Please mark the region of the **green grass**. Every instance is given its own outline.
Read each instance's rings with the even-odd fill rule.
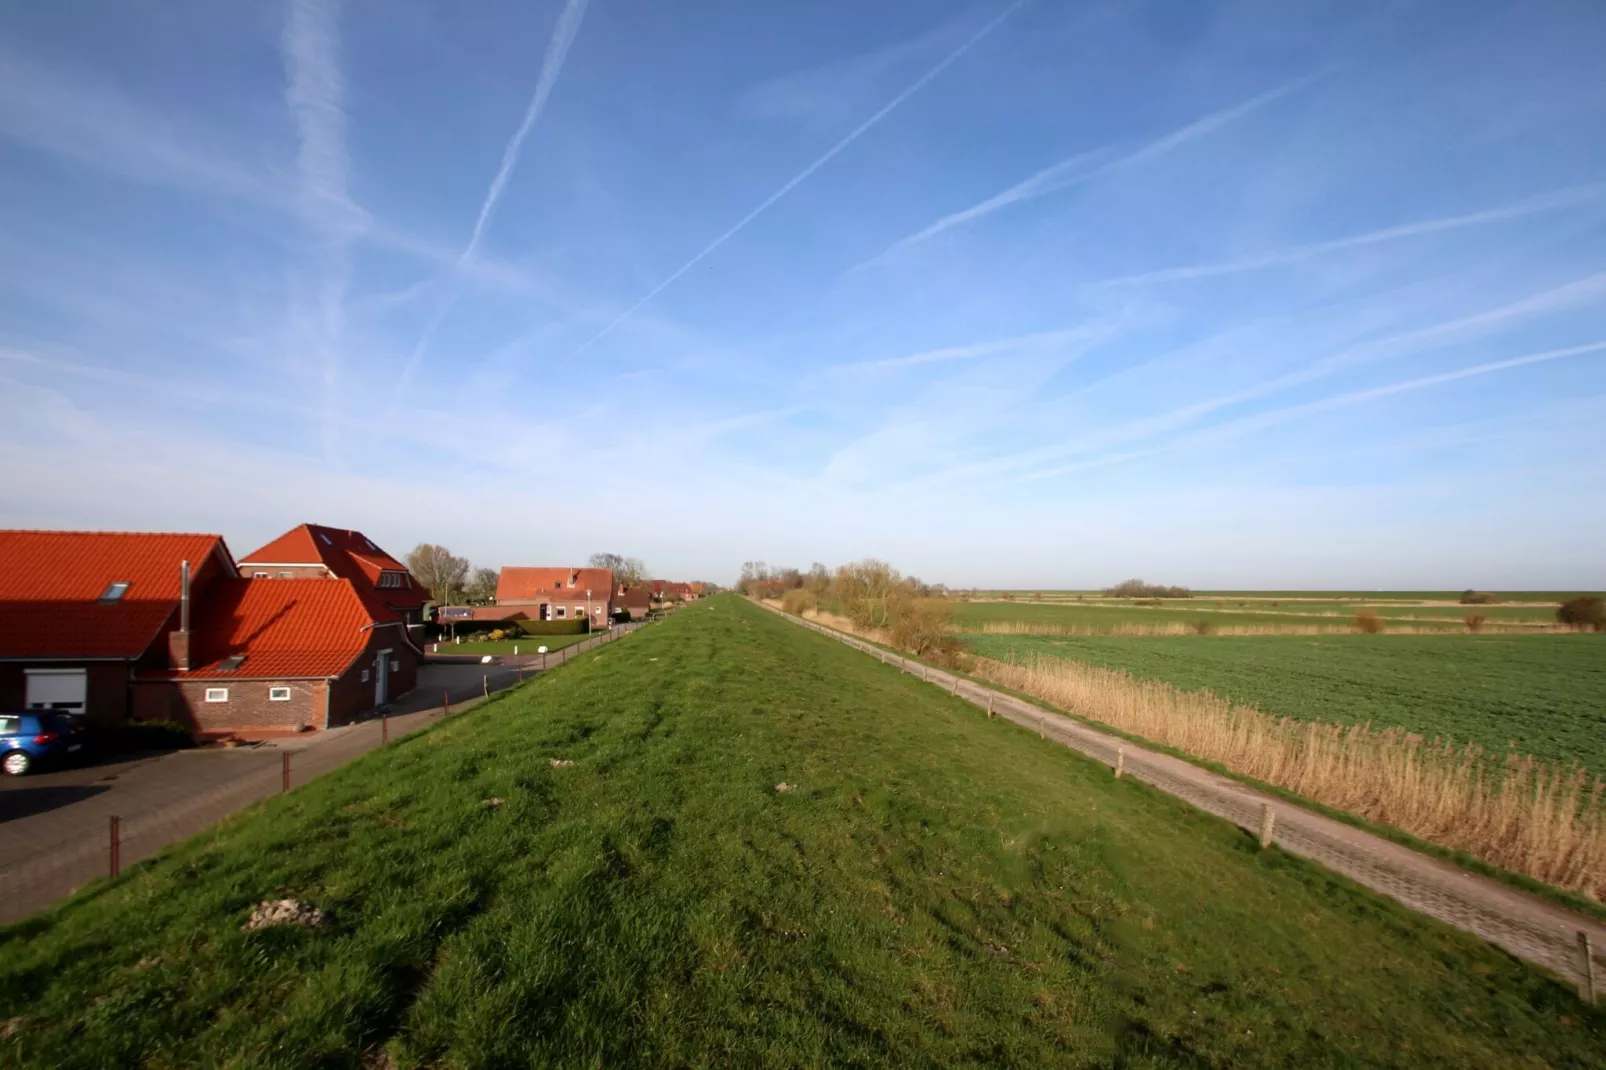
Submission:
[[[1522,752],[1546,759],[1580,762],[1596,772],[1606,772],[1606,637],[1586,634],[1507,636],[1360,635],[1243,637],[966,636],[966,643],[979,654],[1002,659],[1042,653],[1125,671],[1139,678],[1165,681],[1183,689],[1204,689],[1267,712],[1316,721],[1399,726],[1428,735],[1477,742],[1502,755],[1511,742]]]
[[[1023,621],[1034,624],[1110,629],[1120,625],[1159,625],[1178,623],[1190,625],[1203,619],[1218,627],[1241,626],[1293,627],[1303,625],[1347,627],[1352,613],[1339,617],[1317,615],[1315,610],[1299,615],[1297,610],[1262,610],[1248,609],[1221,611],[1219,605],[1193,605],[1191,600],[1176,602],[1167,600],[1162,606],[1151,608],[1113,601],[1106,604],[1011,602],[969,602],[956,604],[955,623],[961,631],[994,621]],[[1448,632],[1465,630],[1458,617],[1454,622],[1418,622],[1418,626]]]
[[[526,636],[516,640],[466,642],[455,644],[442,641],[438,653],[445,655],[483,655],[487,654],[500,655],[512,654],[516,646],[520,654],[534,654],[544,645],[551,653],[564,647],[577,644],[593,637],[587,634],[566,635]]]
[[[1356,889],[1206,816],[854,652],[728,596],[716,598],[279,798],[35,920],[0,932],[0,1016],[23,1018],[0,1051],[9,1066],[357,1066],[365,1051],[384,1045],[399,1065],[1000,1066],[1601,1066],[1606,1014],[1583,1008],[1568,989],[1479,942]],[[308,900],[332,912],[327,931],[239,930],[253,901],[283,894]]]

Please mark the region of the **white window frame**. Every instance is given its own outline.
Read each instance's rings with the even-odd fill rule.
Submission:
[[[292,697],[292,689],[288,686],[270,686],[268,694],[269,701],[278,702],[290,701]]]
[[[253,571],[251,579],[267,579],[272,577],[269,571]]]
[[[560,606],[554,606],[554,619],[566,619],[566,607]]]
[[[370,670],[365,668],[361,672],[360,683],[368,683],[371,677]]]
[[[205,689],[204,700],[208,703],[223,703],[229,701],[229,688],[225,687],[209,687]]]
[[[294,572],[289,570],[280,570],[278,578],[283,579],[290,579],[294,578]]]

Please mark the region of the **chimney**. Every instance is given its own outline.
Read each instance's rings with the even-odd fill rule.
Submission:
[[[183,560],[181,567],[180,628],[168,635],[169,658],[174,667],[182,671],[188,671],[190,667],[190,612],[191,590],[189,561]]]

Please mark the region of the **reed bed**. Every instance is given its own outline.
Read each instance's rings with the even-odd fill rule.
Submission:
[[[1182,691],[1166,683],[1135,680],[1126,673],[1040,655],[1020,664],[977,658],[976,676],[1132,734],[1223,765],[1229,769],[1442,846],[1466,852],[1490,864],[1599,900],[1606,897],[1606,784],[1576,764],[1546,762],[1512,752],[1500,761],[1474,744],[1459,744],[1368,724],[1344,726],[1274,717],[1203,691]]]
[[[965,632],[972,634],[1094,636],[1176,636],[1201,634],[1194,621],[1144,622],[1117,621],[1110,624],[1058,623],[1005,620],[963,626]],[[1247,625],[1218,624],[1210,620],[1207,634],[1218,636],[1319,635],[1354,634],[1356,630],[1352,622],[1339,623],[1336,619],[1333,624],[1269,624]],[[1447,629],[1402,625],[1386,622],[1383,634],[1458,634]],[[1486,634],[1508,630],[1486,624],[1481,631]]]

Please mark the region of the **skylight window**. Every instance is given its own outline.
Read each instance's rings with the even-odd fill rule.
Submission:
[[[326,532],[319,532],[318,534],[321,541],[328,545],[333,546],[332,541]]]
[[[120,602],[132,584],[127,581],[115,581],[110,584],[98,599],[99,603],[111,604]]]
[[[234,655],[226,658],[219,662],[218,667],[219,671],[231,671],[239,669],[245,660],[245,655]]]

